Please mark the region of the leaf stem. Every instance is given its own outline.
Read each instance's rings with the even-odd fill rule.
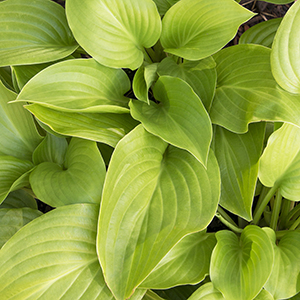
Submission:
[[[153,61],[151,57],[147,51],[148,50],[143,47],[142,50],[144,54],[145,61],[151,64],[153,63]]]
[[[263,200],[267,194],[270,189],[271,188],[268,188],[264,186],[263,187],[259,197],[258,201],[256,205],[256,207],[254,211],[254,215],[255,215],[258,209],[261,205]]]
[[[243,229],[239,228],[235,225],[234,225],[230,222],[225,219],[221,214],[217,212],[216,215],[217,218],[226,226],[234,232],[239,233],[239,234],[243,232]]]
[[[290,226],[289,230],[295,230],[300,224],[300,217],[298,217],[291,227]]]
[[[226,212],[222,207],[218,206],[217,212],[226,220],[227,220],[227,222],[231,223],[233,226],[238,227],[236,223],[233,220]]]
[[[270,200],[273,196],[278,188],[278,184],[274,183],[276,184],[270,189],[266,195],[259,204],[256,208],[256,212],[254,213],[253,224],[257,225],[260,219],[263,212]]]
[[[280,209],[281,209],[282,197],[280,190],[280,187],[277,191],[275,200],[274,205],[273,211],[272,211],[270,227],[275,231],[277,230],[277,225],[279,217]]]
[[[291,205],[292,201],[286,199],[282,199],[282,204],[281,213],[279,219],[279,225],[280,229],[285,229],[287,224],[288,218],[289,213],[291,209]]]

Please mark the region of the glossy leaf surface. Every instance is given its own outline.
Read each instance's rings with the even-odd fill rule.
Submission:
[[[131,116],[136,119],[141,121],[146,130],[162,138],[162,139],[175,146],[187,150],[192,154],[204,165],[206,165],[210,144],[212,137],[212,128],[210,119],[201,101],[188,84],[182,80],[178,78],[167,76],[162,76],[156,83],[154,89],[154,98],[161,102],[156,105],[153,101],[150,105],[137,101],[130,101]]]
[[[247,133],[243,134],[236,134],[216,125],[214,132],[214,139],[212,144],[221,172],[221,190],[220,205],[233,213],[238,215],[249,221],[252,221],[252,204],[254,196],[258,172],[258,163],[261,155],[265,132],[265,127],[264,123],[259,123],[255,124],[251,124]]]
[[[216,289],[211,282],[209,282],[203,285],[193,293],[191,297],[188,298],[188,300],[225,300],[221,292]]]
[[[117,299],[127,299],[134,290],[149,274],[161,260],[181,238],[190,233],[202,230],[206,227],[214,216],[219,198],[219,186],[220,182],[218,166],[215,158],[212,152],[210,153],[206,170],[201,163],[188,152],[169,145],[159,138],[149,133],[140,125],[121,140],[114,151],[105,182],[102,198],[98,228],[99,232],[97,243],[98,251],[105,278],[108,285]]]
[[[0,66],[33,64],[52,61],[60,59],[69,55],[76,50],[78,46],[72,35],[67,23],[64,10],[61,6],[52,1],[46,0],[38,0],[34,1],[26,0],[9,0],[0,3],[0,28],[1,26],[0,41],[1,46],[0,53]]]
[[[269,137],[268,143],[260,160],[259,171],[259,179],[265,186],[270,187],[275,185],[279,187],[282,195],[290,200],[299,201],[300,199],[300,128],[290,124],[285,124]]]
[[[141,66],[144,59],[143,48],[149,48],[153,46],[159,38],[161,30],[161,20],[155,4],[152,0],[129,0],[125,1],[119,0],[86,0],[84,6],[81,5],[81,0],[68,0],[66,4],[66,11],[69,24],[76,39],[83,48],[94,58],[100,63],[107,66],[115,68],[129,68],[133,70]],[[79,11],[78,7],[82,8]]]
[[[234,1],[230,0],[219,0],[215,1],[197,0],[181,0],[171,7],[165,15],[162,22],[162,28],[161,43],[166,52],[182,57],[189,60],[200,60],[213,54],[226,45],[235,35],[239,26],[255,15],[241,6]]]
[[[290,92],[300,94],[300,42],[299,30],[300,24],[300,1],[295,2],[286,14],[279,28],[275,37],[274,42],[272,49],[271,60],[272,71],[273,75],[280,86]]]
[[[214,58],[217,64],[217,72],[218,76],[217,87],[210,114],[213,123],[220,125],[231,131],[238,133],[245,133],[249,123],[263,120],[272,121],[282,121],[291,123],[300,126],[300,121],[299,117],[300,111],[300,97],[283,91],[277,84],[271,73],[270,58],[271,50],[263,46],[247,44],[249,45],[237,45],[222,50],[215,55]]]
[[[86,140],[73,138],[71,141],[67,150],[63,166],[53,162],[43,162],[36,167],[30,176],[30,182],[32,189],[38,198],[49,205],[54,207],[68,204],[83,203],[100,203],[102,188],[106,172],[104,162],[95,142]]]
[[[230,231],[218,231],[216,234],[217,244],[213,251],[211,260],[210,271],[210,277],[215,288],[222,292],[226,299],[237,300],[251,300],[258,294],[266,282],[272,270],[274,254],[272,244],[267,234],[259,227],[251,225],[245,228],[239,239],[236,234]]]

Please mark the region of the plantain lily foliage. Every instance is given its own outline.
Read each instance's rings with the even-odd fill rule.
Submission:
[[[299,299],[300,283],[300,124],[300,1],[293,3],[283,19],[272,20],[257,24],[242,36],[238,45],[227,46],[241,25],[255,15],[233,0],[66,0],[64,7],[51,0],[1,0],[0,5],[0,185],[0,300],[48,299],[127,300],[204,300]],[[52,210],[44,214],[38,209],[37,202],[50,206]],[[281,5],[292,1],[276,0],[270,2]]]

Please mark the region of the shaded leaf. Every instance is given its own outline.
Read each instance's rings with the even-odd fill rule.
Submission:
[[[192,294],[191,297],[188,298],[188,300],[223,300],[225,299],[220,291],[219,291],[215,288],[211,282],[209,282],[203,285]]]
[[[163,290],[156,290],[155,292],[165,299],[168,300],[185,300],[190,296],[191,296],[193,292],[194,292],[198,289],[199,285],[186,285],[184,286],[180,286],[169,289]]]
[[[8,89],[13,90],[14,90],[13,86],[11,70],[10,67],[0,67],[0,80]]]
[[[20,189],[12,192],[7,196],[0,206],[0,209],[5,208],[11,209],[12,208],[22,208],[26,207],[37,210],[38,209],[36,201],[32,196],[23,190]]]
[[[164,299],[160,297],[154,292],[150,290],[148,290],[143,298],[143,300],[164,300]]]
[[[180,0],[152,0],[156,3],[159,13],[162,15],[164,15],[171,6],[175,4],[175,3],[179,1]]]

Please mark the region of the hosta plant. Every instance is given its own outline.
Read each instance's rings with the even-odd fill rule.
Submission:
[[[300,1],[293,3],[283,19],[266,21],[253,27],[242,36],[238,45],[227,46],[241,25],[255,15],[234,0],[67,0],[64,7],[50,0],[5,0],[0,2],[0,204],[0,299],[32,299],[144,300],[179,299],[199,300],[210,299],[244,300],[259,299],[299,299],[300,283],[300,130]],[[37,199],[52,210],[44,214],[38,210]],[[290,3],[283,0],[273,1],[278,4]]]

